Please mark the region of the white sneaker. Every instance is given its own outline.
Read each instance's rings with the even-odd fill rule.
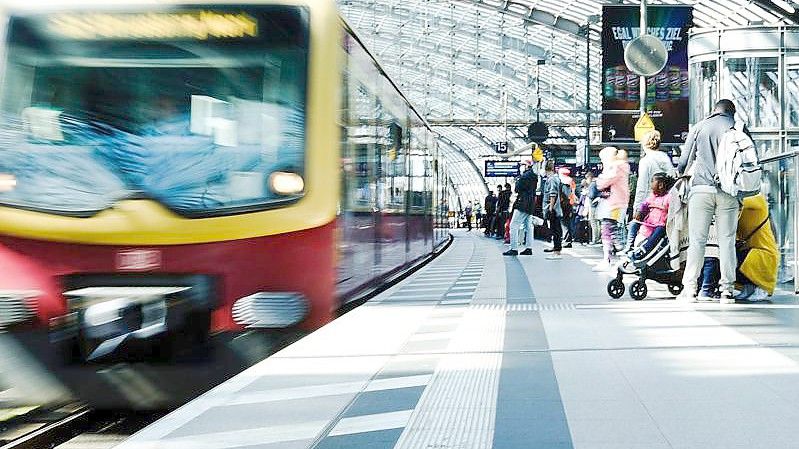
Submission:
[[[675,298],[677,302],[688,304],[697,302],[697,299],[690,289],[684,288],[683,292],[682,292]]]
[[[592,269],[593,272],[606,272],[610,270],[611,269],[611,265],[608,261],[604,261],[594,266]]]
[[[755,287],[754,291],[747,299],[750,301],[764,301],[768,299],[769,297],[768,293],[763,289],[759,287]]]

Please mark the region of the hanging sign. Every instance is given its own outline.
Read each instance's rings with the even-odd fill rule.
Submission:
[[[644,113],[638,120],[634,127],[634,140],[640,142],[647,133],[656,129],[654,123],[648,113]]]

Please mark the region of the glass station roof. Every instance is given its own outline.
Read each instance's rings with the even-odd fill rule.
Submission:
[[[343,16],[360,36],[384,68],[438,133],[440,149],[449,162],[449,174],[462,201],[482,199],[486,192],[482,173],[483,159],[493,156],[492,143],[508,141],[515,149],[525,144],[526,125],[539,119],[550,124],[550,144],[574,145],[574,138],[586,138],[586,110],[601,109],[601,50],[600,45],[601,9],[604,4],[626,4],[618,1],[573,0],[338,0]],[[697,2],[666,0],[649,4],[689,4],[694,6],[694,24],[696,28],[717,28],[752,24],[799,23],[799,14],[789,0],[701,0]],[[590,67],[590,92],[586,88],[586,67]],[[592,126],[599,126],[599,115],[591,115]]]

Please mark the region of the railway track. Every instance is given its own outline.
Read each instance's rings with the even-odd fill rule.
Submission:
[[[0,449],[111,449],[128,437],[165,415],[169,411],[151,412],[94,410],[84,405],[74,403],[50,409],[35,410],[4,421],[0,421]],[[393,274],[385,279],[375,287],[360,291],[338,311],[339,316],[364,303],[370,298],[400,281],[422,267],[449,246],[452,242],[451,236],[446,245],[434,255],[408,269]],[[302,338],[306,333],[299,332],[291,334],[284,334],[276,340],[266,357]]]
[[[0,440],[0,449],[100,449],[111,448],[132,434],[163,416],[167,412],[127,412],[94,410],[84,406],[75,406],[73,410],[63,416],[47,422],[45,418],[30,421],[40,421],[35,424],[28,422],[5,430],[5,438]],[[58,414],[57,410],[42,414]],[[9,437],[14,439],[4,439]]]

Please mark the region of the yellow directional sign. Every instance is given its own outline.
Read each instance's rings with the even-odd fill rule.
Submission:
[[[535,162],[539,162],[543,160],[544,159],[544,155],[542,150],[537,144],[532,154],[532,157]]]
[[[635,125],[634,130],[634,137],[635,141],[641,141],[646,134],[651,131],[655,130],[655,126],[651,118],[648,113],[644,113],[639,119]]]

